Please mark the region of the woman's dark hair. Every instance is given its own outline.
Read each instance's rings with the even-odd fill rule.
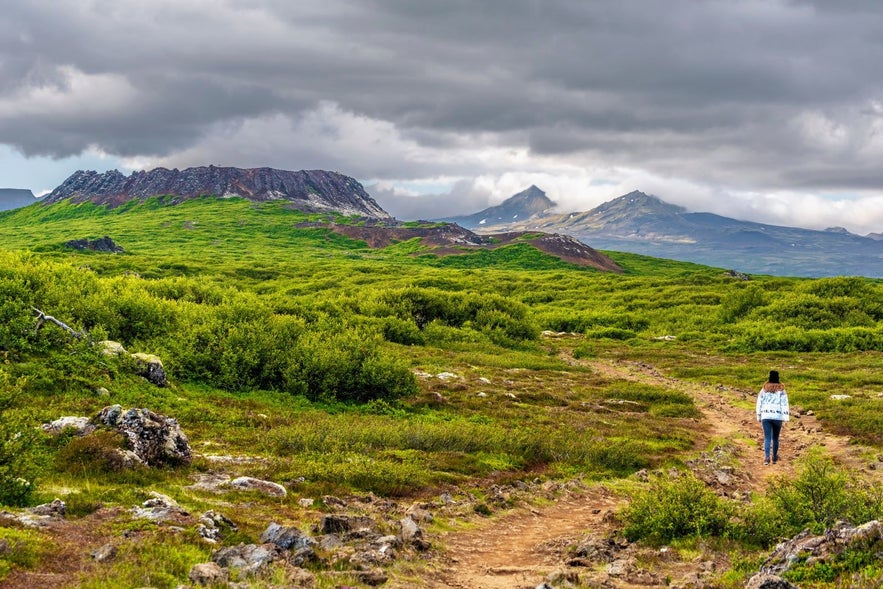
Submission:
[[[780,382],[779,377],[779,373],[775,370],[770,370],[769,375],[768,382],[773,383],[778,383]]]

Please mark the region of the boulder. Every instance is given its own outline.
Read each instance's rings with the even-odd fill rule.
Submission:
[[[781,577],[775,575],[763,573],[758,573],[750,578],[745,587],[747,589],[797,589],[797,587]]]
[[[97,423],[120,431],[126,438],[131,449],[142,462],[150,466],[159,466],[189,464],[193,458],[188,440],[175,419],[157,414],[147,409],[135,408],[123,411],[120,405],[112,405],[105,408],[93,419],[93,423]]]
[[[94,431],[95,427],[90,421],[88,417],[69,416],[65,416],[48,423],[42,424],[41,429],[45,432],[51,435],[59,435],[63,433],[69,432],[76,436],[84,436]]]
[[[338,514],[327,514],[322,517],[319,528],[323,534],[340,534],[338,533],[366,535],[366,533],[375,533],[377,529],[377,525],[375,521],[369,517],[365,516],[353,516]]]
[[[106,356],[117,356],[128,353],[127,352],[121,343],[111,340],[103,340],[96,343],[97,346],[102,354]]]
[[[411,517],[405,517],[400,520],[401,535],[402,541],[406,544],[411,544],[419,550],[427,550],[430,546],[429,542],[425,540],[421,529]]]
[[[295,527],[284,527],[274,522],[273,521],[261,535],[259,540],[263,543],[272,543],[283,549],[290,550],[296,550],[307,546],[314,543],[309,537]]]
[[[213,562],[222,567],[239,569],[240,573],[246,575],[253,575],[260,572],[273,561],[280,560],[283,556],[282,549],[271,543],[259,544],[241,544],[237,546],[225,547],[215,552],[211,557]]]
[[[779,575],[787,571],[797,562],[803,562],[807,564],[828,560],[850,549],[862,549],[878,541],[883,540],[883,524],[879,521],[873,520],[858,527],[843,523],[825,531],[824,535],[812,535],[809,530],[805,530],[792,538],[777,545],[758,571],[770,575]],[[765,586],[763,589],[772,589]]]
[[[30,509],[30,512],[36,515],[63,518],[66,512],[66,505],[64,501],[56,498],[52,502],[39,505]]]
[[[157,356],[151,354],[141,353],[135,353],[130,355],[136,362],[138,369],[138,374],[156,386],[165,387],[169,384],[161,359]]]
[[[125,252],[123,248],[115,243],[109,236],[104,237],[92,240],[86,239],[79,239],[66,241],[63,246],[80,251],[84,251],[88,250],[105,253],[120,253]]]
[[[188,577],[196,586],[213,586],[225,583],[228,577],[228,573],[217,564],[213,562],[196,564],[192,567],[189,573]]]
[[[117,547],[110,543],[108,543],[91,552],[90,555],[96,562],[101,563],[108,562],[114,559],[118,553]]]

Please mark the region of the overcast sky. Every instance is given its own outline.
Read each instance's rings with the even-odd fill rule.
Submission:
[[[143,169],[205,165],[335,170],[358,178],[385,209],[403,220],[476,212],[536,183],[564,210],[586,210],[637,188],[690,209],[769,223],[819,228],[839,225],[858,233],[883,232],[883,3],[878,0],[805,1],[671,0],[0,0],[0,186],[49,191],[77,169]]]

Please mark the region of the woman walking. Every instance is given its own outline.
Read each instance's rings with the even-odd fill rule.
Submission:
[[[757,420],[762,424],[764,435],[764,465],[770,465],[771,455],[773,464],[778,462],[779,437],[783,422],[789,421],[789,404],[784,385],[780,381],[778,371],[771,370],[767,381],[759,392],[756,405],[756,412]]]

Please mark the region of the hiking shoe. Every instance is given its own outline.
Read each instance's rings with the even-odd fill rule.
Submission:
[[[775,464],[778,462],[778,458],[776,457],[775,456],[772,460],[772,463]]]
[[[763,463],[766,467],[766,465],[770,465],[770,461],[767,459],[765,459]]]

